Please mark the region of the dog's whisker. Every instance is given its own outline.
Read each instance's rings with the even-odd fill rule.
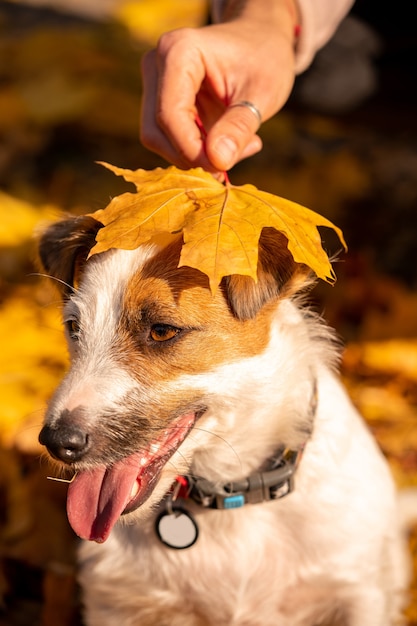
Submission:
[[[198,430],[209,435],[218,439],[224,443],[232,452],[236,458],[237,462],[238,462],[240,469],[242,469],[242,461],[239,455],[231,444],[225,438],[218,434],[200,427],[195,427],[195,430]]]
[[[46,477],[47,479],[55,482],[67,483],[68,484],[72,483],[75,478],[77,474],[77,472],[70,478],[72,479],[66,479],[57,477],[49,476]]]
[[[33,272],[26,275],[29,277],[35,276],[47,278],[51,280],[53,280],[61,284],[66,287],[74,293],[76,293],[77,290],[70,284],[63,280],[51,275],[45,273],[37,272]]]
[[[241,471],[243,467],[242,461],[233,446],[223,437],[217,433],[211,431],[195,425],[193,430],[202,432],[207,434],[223,442],[231,450],[234,455]],[[168,425],[165,429],[166,431],[171,430],[184,430],[185,427],[174,425]],[[156,432],[160,432],[162,428],[156,427],[151,427],[148,429]],[[192,431],[188,437],[188,439],[192,441],[193,440]],[[160,447],[163,452],[165,444]],[[151,441],[149,445],[153,445]]]
[[[172,459],[169,459],[168,464],[171,467],[175,470],[176,474],[180,475],[182,473],[175,463]],[[179,456],[185,461],[185,457],[181,454],[179,452]]]

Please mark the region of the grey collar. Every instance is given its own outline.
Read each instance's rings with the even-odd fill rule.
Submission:
[[[195,502],[205,508],[229,510],[241,507],[246,504],[279,499],[289,494],[293,488],[293,476],[302,454],[302,450],[280,452],[277,458],[273,460],[273,468],[252,474],[246,479],[240,481],[219,486],[202,478],[192,478],[188,476],[178,476],[172,489],[165,499],[164,507],[155,520],[155,529],[157,537],[165,546],[175,549],[191,548],[197,540],[199,535],[199,526],[196,520],[186,506],[187,499]]]
[[[171,495],[172,501],[176,501],[178,498],[191,499],[202,507],[216,509],[229,509],[238,508],[246,504],[254,504],[266,501],[279,499],[291,493],[294,487],[294,475],[300,461],[303,451],[304,447],[296,451],[288,450],[278,452],[269,462],[270,469],[253,473],[243,480],[222,485],[215,484],[203,478],[196,478],[189,476],[178,476]]]

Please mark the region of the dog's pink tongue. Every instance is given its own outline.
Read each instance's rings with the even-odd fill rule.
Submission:
[[[110,468],[100,467],[91,471],[87,471],[77,474],[69,486],[67,497],[67,513],[70,524],[77,535],[84,539],[100,542],[105,541],[114,525],[124,510],[131,496],[133,486],[138,476],[138,465],[132,462],[121,461]]]
[[[67,497],[67,513],[69,521],[75,533],[83,539],[104,542],[107,538],[116,522],[130,503],[134,502],[137,506],[146,499],[154,486],[164,465],[186,437],[195,422],[196,417],[194,413],[188,413],[178,418],[170,428],[161,433],[154,443],[157,452],[152,453],[150,449],[129,456],[110,467],[100,466],[95,469],[77,474],[69,486]]]

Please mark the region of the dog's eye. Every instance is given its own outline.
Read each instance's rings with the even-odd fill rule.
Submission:
[[[73,340],[77,340],[80,330],[80,326],[78,320],[74,319],[68,319],[70,320],[66,320],[65,324],[69,337]]]
[[[165,324],[154,324],[150,330],[150,336],[153,341],[159,342],[163,342],[172,339],[178,335],[181,329]]]

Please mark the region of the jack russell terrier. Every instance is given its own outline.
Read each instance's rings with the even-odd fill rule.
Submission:
[[[74,472],[67,499],[68,519],[81,539],[79,559],[85,623],[89,626],[212,626],[389,626],[400,623],[408,577],[408,564],[398,512],[396,491],[386,462],[337,377],[338,348],[332,332],[316,314],[302,306],[301,293],[309,282],[306,268],[293,262],[284,237],[266,227],[261,236],[257,282],[239,275],[227,276],[213,296],[206,275],[189,267],[178,267],[181,239],[164,246],[146,244],[133,251],[113,250],[87,258],[101,224],[87,216],[66,219],[48,227],[40,240],[40,257],[45,271],[58,282],[63,296],[63,317],[72,366],[50,402],[39,439],[53,457]]]

